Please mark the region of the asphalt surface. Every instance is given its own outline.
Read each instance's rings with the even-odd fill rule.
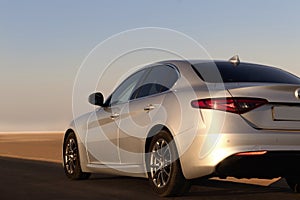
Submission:
[[[104,175],[92,175],[89,180],[79,181],[74,181],[68,180],[65,176],[61,165],[56,163],[33,161],[0,157],[0,200],[10,199],[28,199],[32,200],[53,199],[58,200],[73,199],[103,199],[107,200],[112,199],[152,199],[161,199],[152,192],[146,179],[135,178]],[[277,186],[268,186],[268,187],[212,180],[197,180],[194,183],[188,195],[180,197],[166,199],[185,199],[218,200],[216,199],[229,200],[261,200],[295,200],[300,199],[300,194],[293,193],[282,183]]]

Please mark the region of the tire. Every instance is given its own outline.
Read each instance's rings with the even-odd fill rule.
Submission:
[[[287,183],[291,189],[293,191],[297,193],[300,193],[300,177],[285,177]]]
[[[82,172],[80,162],[78,143],[74,132],[71,132],[66,138],[63,145],[63,161],[64,171],[66,175],[69,179],[75,180],[79,180],[88,179],[90,175],[90,173],[88,173]]]
[[[188,192],[190,188],[190,181],[186,180],[182,172],[180,163],[176,147],[172,137],[167,131],[162,130],[152,138],[148,151],[146,158],[147,171],[150,184],[152,188],[158,195],[162,197],[173,196],[179,196],[184,194]]]

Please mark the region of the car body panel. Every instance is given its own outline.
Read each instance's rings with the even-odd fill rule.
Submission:
[[[114,114],[112,110],[116,110],[118,108],[100,108],[89,118],[88,125],[88,129],[86,130],[85,141],[85,145],[88,150],[88,157],[89,163],[108,164],[116,164],[120,163],[120,159],[118,150],[114,147],[118,146],[118,127],[114,120],[110,117]]]
[[[120,153],[121,163],[126,164],[140,164],[144,162],[145,143],[149,130],[153,124],[160,124],[160,123],[164,117],[161,108],[165,95],[154,95],[150,97],[138,99],[131,101],[123,107],[121,113],[125,113],[126,117],[122,118],[122,117],[117,121],[119,128],[118,132],[119,136],[119,144],[118,148]]]
[[[268,104],[246,113],[241,116],[250,123],[255,128],[261,129],[282,130],[296,130],[300,131],[300,101],[295,95],[295,91],[300,87],[299,85],[281,84],[254,84],[246,84],[241,83],[241,84],[235,86],[228,87],[229,91],[233,97],[245,97],[243,96],[258,98],[256,97],[262,98],[268,100]]]

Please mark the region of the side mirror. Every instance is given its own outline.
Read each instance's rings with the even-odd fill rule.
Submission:
[[[104,98],[102,94],[103,93],[98,92],[96,93],[94,93],[88,96],[90,97],[88,99],[89,103],[91,103],[93,105],[103,106],[104,104]]]

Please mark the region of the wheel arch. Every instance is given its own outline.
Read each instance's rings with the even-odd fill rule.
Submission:
[[[146,139],[144,152],[147,153],[148,150],[150,146],[151,141],[153,138],[159,131],[164,130],[170,134],[172,138],[174,138],[172,133],[168,127],[164,125],[160,124],[156,124],[158,125],[153,126],[149,131],[147,135],[147,138]],[[176,147],[177,149],[177,144]]]
[[[74,133],[76,132],[72,129],[70,128],[66,131],[65,132],[63,140],[63,144],[64,144],[67,138],[72,132]]]

